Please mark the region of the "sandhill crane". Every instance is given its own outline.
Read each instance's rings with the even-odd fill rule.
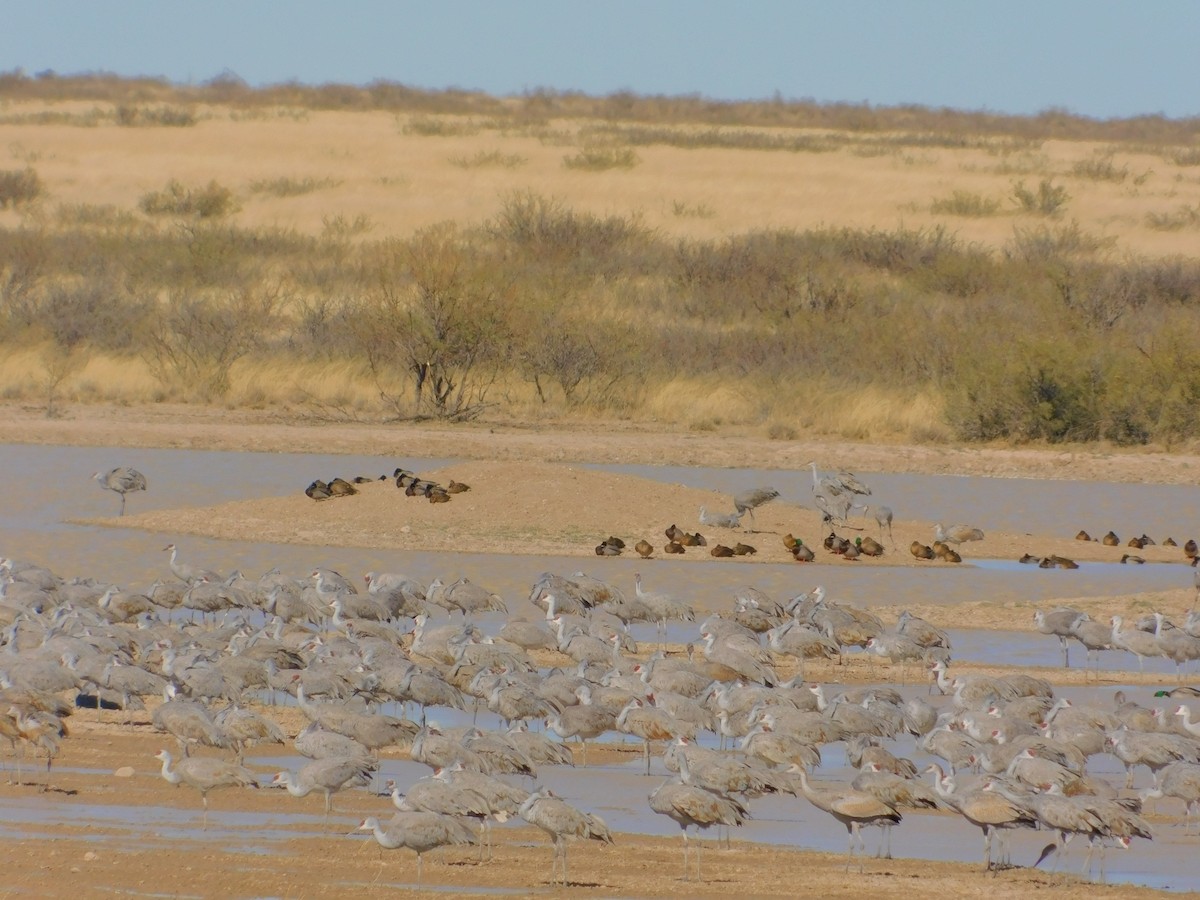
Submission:
[[[397,813],[383,828],[375,817],[368,817],[360,823],[358,830],[370,831],[381,849],[410,849],[415,851],[417,860],[417,886],[422,882],[422,857],[425,852],[443,846],[476,843],[476,838],[467,827],[452,817],[431,812],[408,812]]]
[[[1068,638],[1073,636],[1073,629],[1082,614],[1079,610],[1061,606],[1049,611],[1037,610],[1034,614],[1034,620],[1038,631],[1043,634],[1056,636],[1059,640],[1064,657],[1064,667],[1069,667]]]
[[[323,729],[319,722],[311,722],[294,739],[293,745],[300,754],[311,759],[324,759],[336,757],[354,757],[369,759],[369,753],[367,748],[351,738],[336,732]]]
[[[640,573],[635,573],[635,591],[637,599],[651,610],[658,624],[658,631],[660,643],[665,640],[667,620],[694,621],[695,617],[694,612],[691,606],[665,593],[644,590]]]
[[[650,775],[650,758],[649,747],[652,740],[664,741],[673,739],[690,730],[693,735],[695,729],[689,729],[662,710],[655,708],[646,708],[640,698],[634,697],[625,706],[615,719],[615,728],[620,732],[638,737],[643,740],[646,774]]]
[[[555,716],[546,717],[546,728],[565,740],[570,737],[577,737],[582,745],[583,764],[587,766],[587,740],[598,736],[616,727],[616,716],[607,710],[591,702],[591,690],[585,685],[577,689],[576,694],[580,701],[578,705],[568,706]]]
[[[486,799],[468,788],[436,779],[424,779],[413,784],[406,792],[402,792],[394,780],[389,779],[385,786],[398,810],[436,813],[449,816],[475,818],[480,824],[480,857],[482,860],[486,847],[484,832],[492,810]]]
[[[121,497],[121,506],[119,515],[123,516],[126,503],[126,494],[133,492],[144,491],[148,488],[145,476],[137,470],[130,467],[120,466],[105,472],[96,472],[91,477],[97,481],[102,488],[118,493]]]
[[[665,782],[649,795],[649,806],[655,813],[668,816],[680,826],[683,837],[683,879],[688,880],[688,828],[694,825],[698,829],[706,829],[714,825],[739,826],[751,816],[745,806],[734,798],[675,780]],[[696,879],[701,881],[701,845],[698,840],[696,856]]]
[[[170,551],[169,567],[174,575],[181,581],[189,585],[197,581],[206,580],[213,583],[222,582],[222,577],[218,573],[178,561],[178,548],[173,542],[164,547],[163,551]]]
[[[1139,671],[1143,671],[1143,662],[1145,657],[1162,655],[1162,650],[1156,638],[1152,635],[1134,628],[1122,628],[1123,619],[1120,615],[1111,616],[1111,642],[1113,646],[1131,652],[1137,657],[1139,665]]]
[[[437,723],[431,722],[419,732],[413,742],[409,752],[411,759],[429,766],[434,769],[444,768],[458,764],[471,771],[482,772],[488,771],[488,765],[481,756],[465,746],[458,740],[443,733]]]
[[[849,870],[857,839],[860,855],[860,872],[862,868],[861,854],[866,852],[861,830],[865,826],[892,826],[900,823],[902,816],[895,808],[871,794],[853,789],[832,790],[828,788],[817,788],[810,784],[806,772],[799,766],[794,773],[803,794],[814,806],[830,814],[848,829],[848,849],[846,870]]]
[[[59,717],[51,713],[25,710],[13,703],[6,711],[15,727],[16,737],[24,744],[31,744],[35,750],[45,754],[47,761],[46,783],[41,787],[42,792],[49,788],[50,771],[54,757],[58,754],[61,741],[68,733],[66,726]],[[18,783],[20,778],[18,765]]]
[[[272,787],[283,787],[294,797],[302,798],[315,791],[320,791],[323,795],[326,821],[332,808],[332,797],[334,793],[350,787],[369,785],[378,765],[373,761],[360,758],[334,757],[327,759],[318,759],[305,765],[294,775],[288,771],[278,772],[271,783]]]
[[[780,492],[772,487],[759,487],[744,491],[736,495],[733,499],[737,515],[739,519],[748,512],[753,523],[755,518],[754,513],[755,509],[772,501],[780,496]]]
[[[934,527],[936,540],[940,542],[959,544],[966,542],[984,540],[983,530],[963,524],[955,524],[947,528],[943,528],[942,522],[937,522]]]
[[[884,529],[886,528],[888,536],[894,550],[896,546],[892,530],[893,516],[893,512],[890,507],[882,505],[870,505],[863,507],[864,515],[871,512],[879,527],[881,539],[882,540]]]
[[[876,763],[872,763],[862,769],[850,785],[851,789],[873,795],[885,804],[896,809],[938,809],[940,805],[934,793],[926,786],[907,777],[884,771]],[[890,842],[892,825],[885,821],[881,826],[884,832],[885,850],[883,855],[887,858],[892,858]]]
[[[992,847],[993,838],[999,836],[1002,842],[1006,831],[1019,827],[1036,828],[1037,820],[1024,806],[997,792],[982,790],[982,785],[972,790],[958,791],[953,780],[947,777],[939,764],[932,763],[924,771],[932,774],[935,791],[943,802],[981,830],[984,837],[984,853],[985,871],[993,868]],[[1001,860],[1006,858],[1002,851]]]
[[[185,784],[200,791],[204,808],[203,826],[206,830],[208,805],[207,794],[211,791],[219,788],[239,786],[258,789],[259,785],[253,772],[239,765],[209,757],[186,758],[173,765],[172,755],[164,748],[155,755],[162,763],[161,776],[174,785]]]
[[[152,723],[156,729],[171,734],[177,741],[185,757],[190,755],[190,744],[195,743],[216,747],[228,747],[228,739],[217,725],[207,707],[200,702],[176,697],[173,684],[168,686],[164,693],[167,699],[156,708],[152,716]]]
[[[740,511],[733,513],[708,512],[706,506],[701,506],[699,513],[699,523],[711,527],[716,527],[732,529],[740,526],[742,517],[746,511]]]
[[[215,724],[222,730],[235,751],[235,762],[242,764],[245,746],[263,743],[285,744],[286,736],[277,723],[255,712],[233,705],[217,713],[214,719]]]
[[[1156,785],[1141,791],[1139,795],[1143,801],[1153,798],[1172,797],[1182,800],[1185,805],[1185,835],[1189,834],[1192,820],[1200,809],[1200,765],[1186,762],[1174,762],[1160,770]]]
[[[1155,774],[1171,763],[1179,761],[1195,764],[1200,763],[1200,749],[1195,742],[1175,734],[1133,732],[1122,726],[1108,737],[1107,742],[1113,754],[1126,766],[1127,776],[1125,787],[1129,790],[1133,785],[1133,769],[1138,765],[1146,765]]]
[[[600,817],[577,809],[569,805],[548,788],[544,788],[528,796],[519,809],[519,814],[526,821],[544,831],[554,842],[554,853],[551,880],[553,881],[558,861],[561,857],[562,875],[562,885],[566,888],[568,881],[567,840],[572,837],[587,838],[607,843],[613,843],[613,838],[606,825]]]

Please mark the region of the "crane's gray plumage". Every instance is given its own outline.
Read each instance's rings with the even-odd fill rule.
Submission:
[[[417,883],[419,887],[422,877],[422,855],[429,850],[444,846],[474,843],[476,839],[469,829],[453,817],[437,813],[420,811],[398,812],[383,828],[375,817],[363,819],[357,830],[371,831],[380,848],[390,850],[403,848],[415,851],[417,858]]]
[[[554,840],[555,851],[552,866],[552,881],[559,858],[562,862],[562,885],[567,886],[567,839],[573,837],[583,837],[611,844],[614,840],[607,826],[600,817],[574,808],[557,796],[548,788],[543,788],[528,797],[520,806],[519,813],[523,819],[547,833]]]
[[[747,490],[736,495],[733,499],[736,511],[740,522],[740,517],[748,512],[753,522],[755,509],[772,501],[780,496],[780,491],[771,487],[761,487]]]
[[[119,515],[124,515],[127,493],[147,490],[147,482],[145,476],[137,470],[130,467],[120,466],[105,472],[96,472],[92,476],[102,488],[121,494],[121,506]]]
[[[253,773],[242,766],[229,763],[223,760],[208,757],[186,758],[174,764],[170,753],[164,749],[155,756],[162,761],[162,778],[175,785],[183,783],[200,791],[204,808],[204,825],[205,829],[208,805],[207,793],[218,788],[235,786],[258,788],[258,783]]]
[[[674,780],[665,782],[649,795],[649,806],[655,813],[668,816],[680,826],[683,836],[684,858],[684,879],[688,880],[688,827],[695,826],[699,829],[707,829],[713,825],[740,826],[749,816],[748,810],[736,799],[704,788]],[[697,848],[697,880],[701,880],[700,844]]]

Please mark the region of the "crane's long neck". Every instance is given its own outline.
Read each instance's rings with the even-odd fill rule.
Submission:
[[[182,779],[178,773],[171,769],[172,759],[169,753],[163,752],[162,757],[161,776],[170,783],[175,784],[179,784]]]

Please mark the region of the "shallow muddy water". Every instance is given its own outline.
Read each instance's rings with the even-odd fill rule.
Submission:
[[[781,600],[824,582],[832,597],[864,604],[956,603],[964,600],[1033,601],[1065,596],[1111,595],[1191,586],[1191,570],[1182,565],[1126,566],[1085,562],[1077,571],[1044,570],[1002,561],[935,569],[876,567],[858,569],[761,564],[726,569],[665,560],[597,559],[387,551],[227,542],[185,536],[178,540],[184,559],[199,565],[255,577],[274,566],[299,578],[320,564],[357,577],[369,570],[404,572],[420,579],[468,577],[505,596],[511,612],[533,618],[539,611],[526,602],[530,585],[543,572],[587,571],[632,591],[633,573],[642,569],[649,589],[670,591],[705,611],[728,605],[731,591],[750,583]],[[125,529],[67,524],[67,520],[114,514],[120,499],[89,480],[90,473],[118,465],[134,465],[148,476],[150,491],[129,496],[130,511],[195,506],[296,492],[315,477],[388,474],[398,464],[420,472],[444,466],[447,460],[312,455],[0,445],[0,465],[11,475],[0,511],[0,554],[47,565],[63,577],[90,576],[136,588],[169,574],[162,546],[177,536]],[[987,529],[1072,536],[1079,527],[1184,539],[1200,533],[1200,488],[859,473],[899,517],[967,521]],[[580,806],[599,812],[613,829],[676,836],[677,825],[650,812],[644,798],[666,776],[659,759],[650,778],[642,775],[640,755],[625,764],[584,769],[544,768],[540,780]],[[845,847],[845,830],[800,798],[769,797],[751,801],[753,818],[737,835],[744,839],[841,852]],[[1161,828],[1157,841],[1108,855],[1109,879],[1180,890],[1200,890],[1200,874],[1187,850],[1196,843],[1177,827]],[[897,856],[975,861],[981,858],[980,834],[954,817],[911,813],[892,836]],[[731,492],[768,482],[781,488],[784,502],[807,502],[811,473],[607,465],[601,469]],[[78,804],[76,815],[103,834],[146,833],[170,840],[196,839],[199,811]],[[1062,654],[1055,639],[1027,633],[955,631],[952,635],[956,659],[1041,666],[1059,666]],[[292,814],[282,791],[277,815],[211,811],[206,837],[243,845],[247,829],[256,834],[252,852],[269,853],[272,841],[287,838],[290,825],[319,826],[319,818]],[[37,832],[47,813],[35,800],[6,799],[0,803],[0,836]],[[425,767],[406,761],[386,760],[377,784],[391,776],[404,785],[428,774]],[[1015,860],[1028,865],[1047,841],[1047,835],[1021,832],[1012,841]],[[840,744],[827,748],[819,779],[850,781]],[[1118,782],[1124,774],[1112,756],[1093,757],[1088,771]],[[1102,692],[1063,688],[1060,693],[1110,704],[1112,686]],[[694,624],[672,624],[667,639],[682,642],[699,637]],[[304,760],[263,753],[252,762],[295,768]],[[1131,666],[1125,653],[1103,653],[1100,666],[1110,670]],[[907,738],[893,752],[928,762]],[[470,714],[437,712],[446,725],[467,724]],[[1084,852],[1076,845],[1063,868],[1078,871]],[[1149,688],[1128,688],[1129,697],[1151,706]],[[1173,671],[1165,660],[1148,660],[1147,671]],[[634,629],[636,638],[654,640],[653,626]],[[480,623],[491,633],[500,622],[493,616]],[[926,694],[924,684],[905,687],[904,692]],[[497,727],[495,718],[483,713],[480,725]],[[1075,648],[1072,662],[1083,663],[1083,653]],[[1143,768],[1137,786],[1150,783]],[[347,832],[357,823],[342,816]],[[705,866],[720,866],[714,854]]]

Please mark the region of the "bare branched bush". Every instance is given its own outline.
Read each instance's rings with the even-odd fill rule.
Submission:
[[[145,359],[153,374],[164,384],[181,387],[205,400],[223,397],[229,390],[231,369],[236,362],[264,346],[274,327],[282,296],[279,287],[257,286],[220,297],[191,294],[170,296],[151,319]]]
[[[466,244],[453,224],[430,227],[395,247],[391,259],[380,275],[380,286],[366,298],[357,336],[384,398],[397,415],[405,418],[431,416],[455,420],[474,419],[486,409],[488,392],[497,380],[500,365],[510,341],[502,311],[509,297],[504,278],[484,255]],[[411,388],[410,399],[388,388],[397,381]]]
[[[1183,204],[1170,213],[1147,213],[1145,219],[1147,226],[1155,230],[1174,231],[1192,228],[1200,228],[1200,204],[1193,205]]]
[[[1076,161],[1071,168],[1072,174],[1078,177],[1096,181],[1106,181],[1116,183],[1123,183],[1129,175],[1129,170],[1127,166],[1117,166],[1112,153],[1099,153],[1088,159]]]

